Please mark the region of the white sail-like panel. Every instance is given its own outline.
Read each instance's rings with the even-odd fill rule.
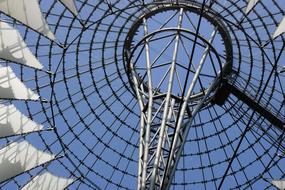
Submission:
[[[260,0],[248,0],[248,4],[245,12],[247,14],[251,11]]]
[[[29,183],[24,186],[21,190],[62,190],[64,189],[72,183],[74,182],[74,179],[70,179],[56,176],[48,172],[46,172],[42,174],[37,176],[30,181]]]
[[[273,39],[277,38],[279,36],[285,32],[285,17],[284,17],[278,27],[273,36]]]
[[[4,22],[0,21],[0,58],[3,59],[13,62],[39,69],[42,69],[43,67],[35,57],[29,49],[21,36],[17,30],[16,30],[8,24]]]
[[[273,179],[272,184],[278,188],[278,189],[283,190],[285,189],[285,181],[279,180],[274,180]]]
[[[74,0],[60,0],[62,3],[63,4],[75,15],[78,15],[78,12],[74,2]]]
[[[52,33],[41,12],[38,0],[1,0],[0,3],[0,11],[1,11],[15,19],[19,21],[27,26],[40,33],[52,40],[54,41],[55,37],[53,33]]]
[[[24,115],[13,105],[6,105],[0,104],[0,138],[11,136],[20,135],[32,132],[43,130],[43,126],[36,123]]]
[[[43,164],[53,160],[55,159],[55,155],[52,155],[39,150],[38,150],[26,141],[22,141],[24,142],[14,142],[0,150],[0,183],[11,178],[16,176],[24,172],[32,169]]]
[[[38,100],[39,98],[39,96],[33,92],[33,91],[28,88],[17,78],[15,74],[10,67],[0,67],[0,99],[10,99],[29,100]]]

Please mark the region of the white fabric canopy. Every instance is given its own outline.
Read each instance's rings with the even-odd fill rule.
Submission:
[[[5,147],[0,150],[0,182],[4,181],[36,167],[53,160],[55,159],[55,156],[38,150],[26,141],[22,141],[24,142],[15,142]]]
[[[39,96],[33,92],[28,88],[17,78],[15,74],[10,67],[0,67],[0,99],[10,99],[29,100],[38,100],[39,98]]]
[[[8,15],[24,24],[29,27],[42,34],[50,39],[54,41],[55,37],[53,33],[52,33],[41,12],[38,0],[1,0],[0,3],[0,11],[1,11]]]
[[[248,14],[260,0],[248,0],[248,3],[245,13]]]
[[[274,180],[273,179],[272,184],[275,185],[278,189],[283,190],[285,189],[285,181],[278,180]]]
[[[62,190],[64,189],[72,183],[74,182],[74,179],[69,179],[61,177],[56,176],[48,172],[46,172],[42,174],[37,176],[30,181],[29,183],[24,186],[21,190]]]
[[[13,62],[28,66],[39,69],[42,69],[43,67],[28,48],[23,39],[17,30],[16,30],[8,24],[4,22],[0,21],[0,58]]]
[[[74,15],[78,15],[78,12],[76,6],[74,2],[74,0],[60,0]]]
[[[43,130],[43,126],[36,123],[28,118],[24,115],[13,105],[6,105],[0,104],[0,138],[11,136],[24,134],[32,132],[37,131]]]
[[[285,32],[285,17],[284,17],[278,27],[273,36],[273,39],[277,38],[279,36]]]

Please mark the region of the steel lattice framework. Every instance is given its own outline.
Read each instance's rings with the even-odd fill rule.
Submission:
[[[139,0],[3,0],[0,4],[0,146],[0,189],[176,189],[270,189],[281,188],[285,175],[285,146],[284,141],[285,129],[285,66],[284,61],[285,3],[281,0],[167,0],[163,1]]]
[[[194,118],[203,106],[210,102],[209,97],[219,84],[224,72],[229,73],[232,66],[232,53],[230,37],[224,29],[224,25],[205,3],[201,4],[193,2],[178,3],[180,4],[164,3],[148,8],[148,14],[142,16],[135,24],[135,26],[143,25],[143,39],[131,49],[130,44],[134,43],[133,34],[138,35],[139,31],[134,27],[130,32],[125,50],[127,67],[139,101],[141,112],[141,126],[139,172],[139,184],[138,189],[168,189],[171,182],[182,152],[189,130]],[[173,12],[174,9],[174,15],[178,15],[177,27],[166,27],[170,19],[166,22],[157,30],[150,33],[148,19],[156,14],[163,12]],[[158,46],[163,43],[159,41],[170,37],[174,37],[152,62],[150,59],[151,46]],[[226,45],[224,58],[216,51],[212,44],[218,32],[220,33]],[[193,15],[187,15],[187,12],[198,14],[198,26],[193,28],[194,32],[184,28],[183,17],[191,17],[195,19]],[[210,39],[206,40],[203,35],[199,31],[201,22],[204,17],[213,25]],[[196,45],[205,48],[198,65],[193,63]],[[161,64],[159,59],[174,42],[172,55],[169,60]],[[141,52],[134,57],[135,52],[142,44],[145,51],[145,59],[141,60],[138,56],[142,56]],[[179,53],[183,47],[185,51],[189,60],[181,60]],[[192,52],[188,52],[186,48],[192,46],[186,43],[187,39],[193,42],[192,48]],[[207,57],[211,50],[217,59],[212,58],[208,61]],[[209,78],[213,78],[209,87],[205,87],[209,80]],[[146,70],[141,78],[139,74],[141,70]],[[159,71],[161,78],[155,76]],[[203,67],[208,69],[202,74]],[[200,86],[197,89],[196,85],[199,81]],[[187,38],[187,33],[193,36]],[[163,67],[168,67],[164,73]],[[185,72],[179,70],[179,67],[185,70]],[[144,66],[137,62],[142,61]],[[183,74],[187,75],[183,80]],[[173,35],[168,33],[173,31]],[[190,82],[188,78],[193,78]],[[179,90],[174,88],[179,86]],[[203,66],[207,64],[211,64],[208,66]],[[156,44],[152,44],[155,40]]]

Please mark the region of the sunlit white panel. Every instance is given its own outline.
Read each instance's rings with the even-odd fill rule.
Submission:
[[[38,0],[1,0],[0,3],[0,11],[1,11],[31,28],[47,37],[52,40],[56,40],[54,35],[51,31],[43,16],[42,17],[42,12],[41,12]]]
[[[29,133],[31,132],[43,130],[43,126],[36,123],[24,115],[13,105],[6,105],[0,104],[0,138],[10,136],[19,135]]]
[[[39,96],[32,91],[23,84],[20,79],[17,78],[15,74],[10,67],[0,67],[0,99],[10,99],[29,100],[38,100],[39,98]]]
[[[74,15],[78,15],[78,12],[76,6],[74,2],[74,0],[60,0]]]
[[[285,189],[285,181],[278,180],[274,180],[273,182],[272,180],[272,184],[278,188],[278,189],[283,190]]]
[[[276,38],[285,32],[285,17],[284,17],[278,27],[273,36],[273,39]]]
[[[24,190],[62,190],[64,189],[72,183],[74,182],[74,179],[69,179],[61,177],[56,176],[48,172],[46,172],[42,174],[37,176],[34,178],[27,184],[21,189]]]
[[[246,14],[248,14],[260,0],[248,0],[248,4],[246,10]]]
[[[8,24],[4,22],[0,21],[0,58],[3,59],[13,62],[28,66],[39,69],[42,69],[43,67],[28,48],[23,39],[17,30],[16,30]]]
[[[52,155],[39,150],[34,147],[26,141],[22,141],[24,142],[16,142],[12,143],[5,147],[0,150],[0,182],[2,182],[18,175],[24,172],[34,168],[55,159],[55,155]]]

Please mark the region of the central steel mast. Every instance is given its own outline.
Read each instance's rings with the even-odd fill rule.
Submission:
[[[149,13],[142,15],[134,26],[129,35],[125,47],[125,57],[129,74],[129,78],[131,82],[139,103],[141,112],[141,125],[139,151],[138,182],[138,189],[169,189],[173,177],[182,152],[190,128],[194,118],[199,111],[211,102],[211,98],[216,88],[220,85],[220,80],[231,67],[231,58],[227,55],[231,55],[231,45],[223,23],[216,19],[205,2],[201,4],[191,2],[186,4],[182,3],[177,4],[167,3],[161,3],[161,5],[149,8]],[[170,14],[169,19],[157,29],[152,26],[152,20],[158,14]],[[196,25],[191,30],[185,27],[185,21],[189,19],[189,14],[195,15]],[[211,31],[204,35],[200,33],[201,22],[206,20]],[[152,52],[153,47],[161,46],[162,41],[166,41],[170,39],[166,46],[162,48],[160,52]],[[217,38],[224,43],[218,47],[214,47],[213,43]],[[168,57],[167,61],[161,63],[160,57]],[[225,56],[216,50],[218,48],[227,53]],[[182,48],[187,54],[181,57]],[[136,35],[141,38],[136,41]],[[171,21],[172,26],[168,26]],[[200,57],[198,62],[196,57]],[[176,23],[175,27],[172,23]]]

